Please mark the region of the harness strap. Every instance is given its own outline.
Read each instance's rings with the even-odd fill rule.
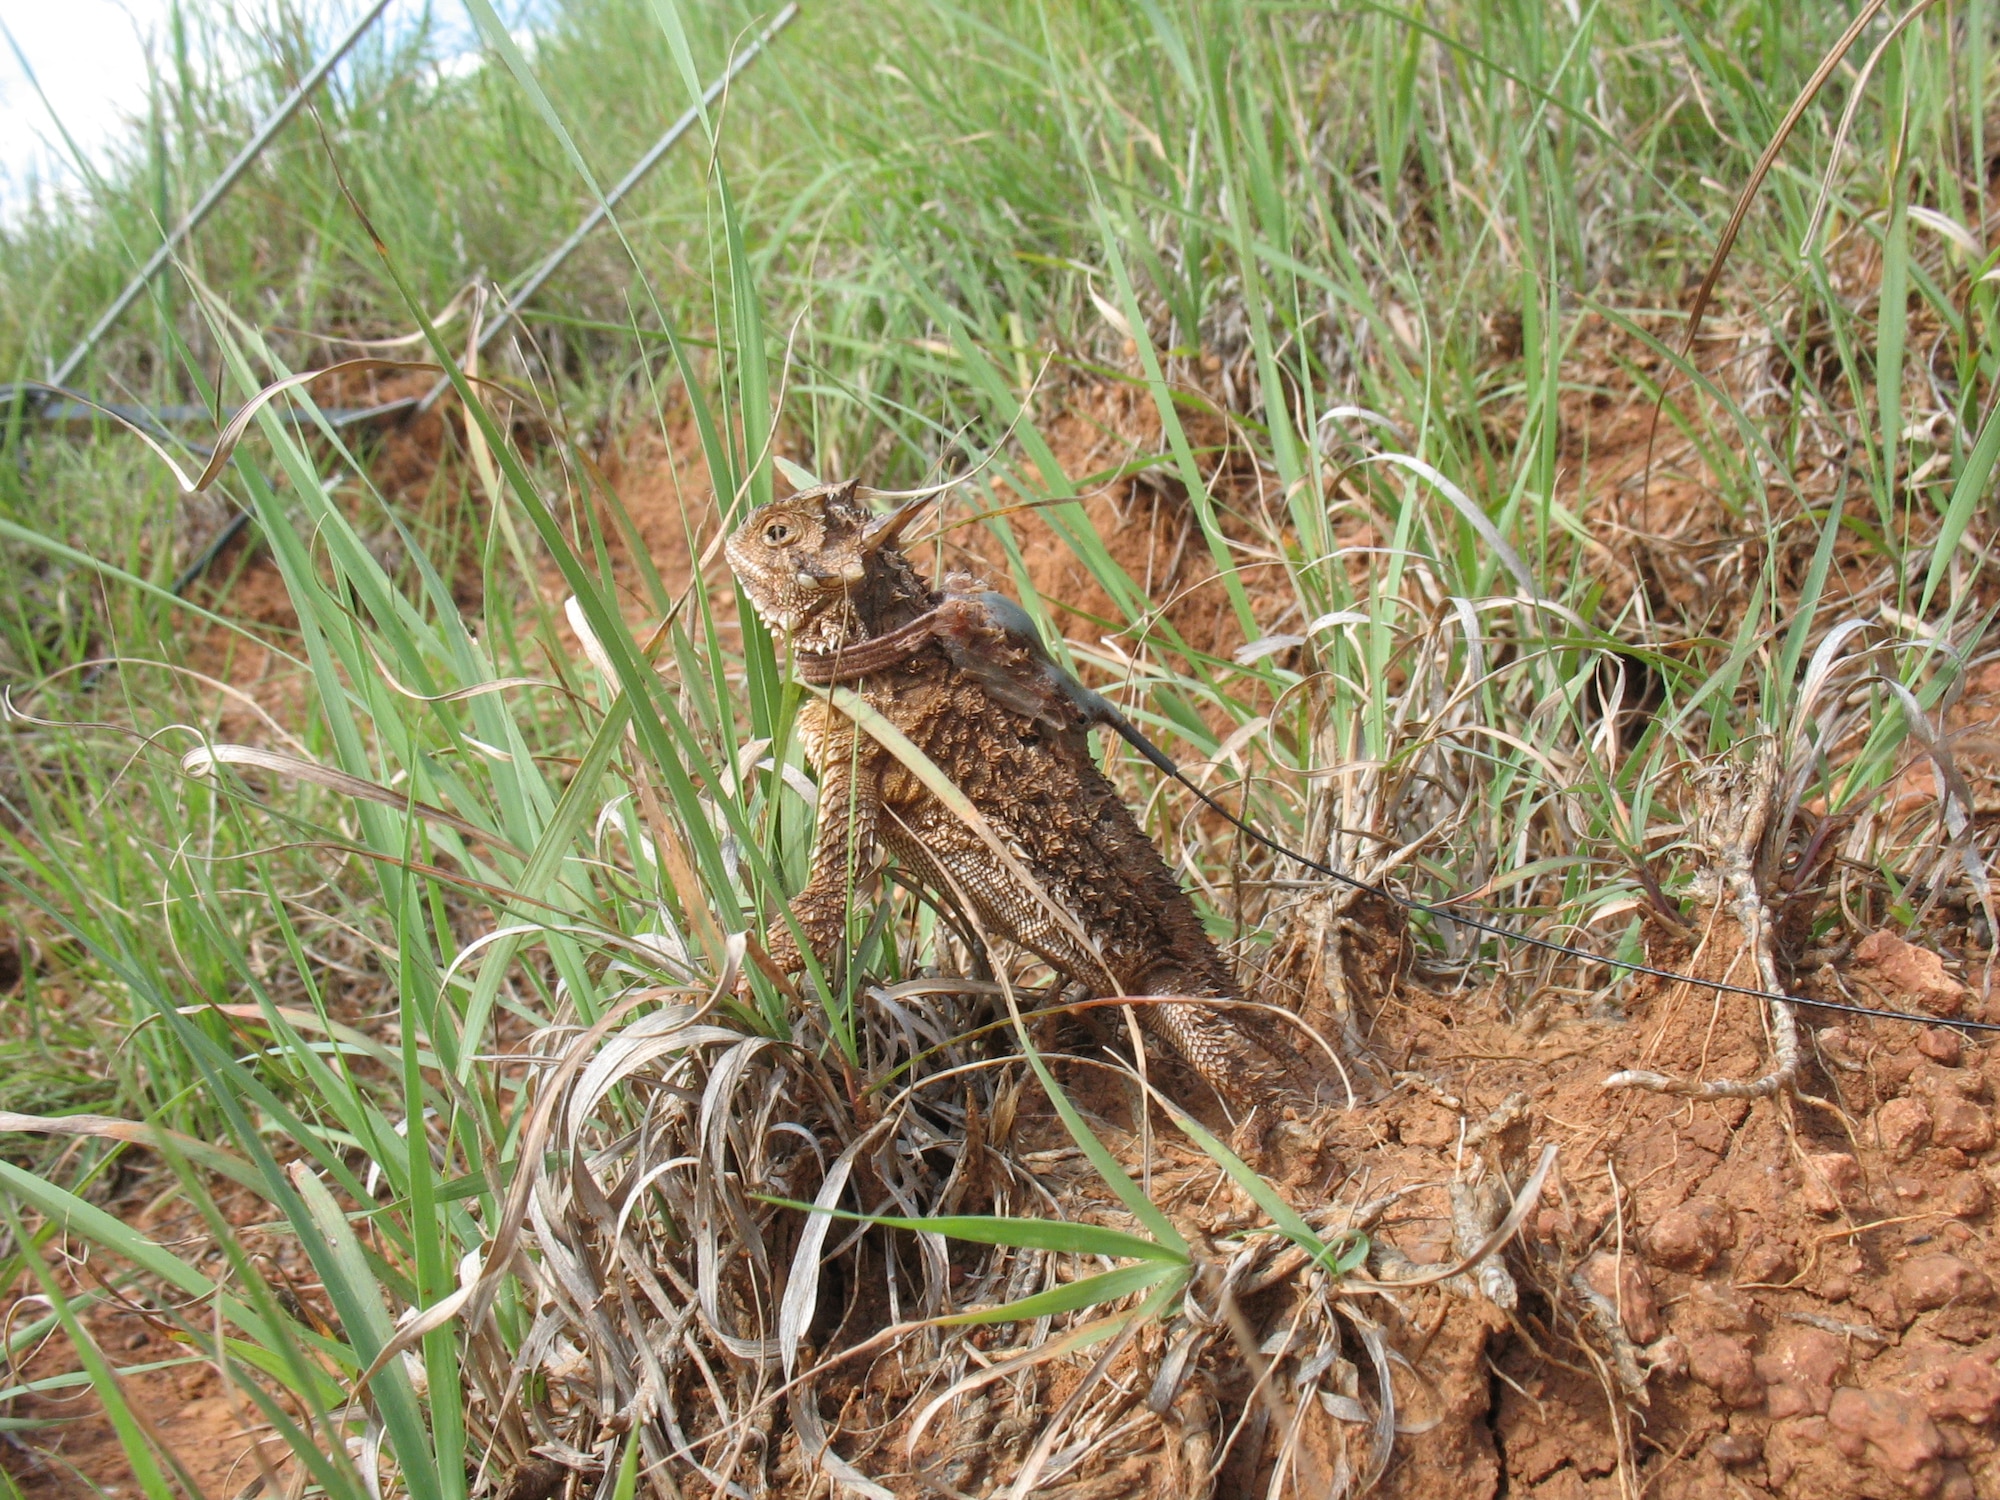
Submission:
[[[942,610],[936,608],[900,627],[822,655],[796,654],[793,663],[797,677],[804,683],[820,687],[849,682],[899,664],[909,659],[935,636]]]

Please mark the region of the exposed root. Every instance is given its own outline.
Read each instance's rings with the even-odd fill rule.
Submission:
[[[1765,856],[1781,779],[1778,751],[1767,745],[1745,774],[1730,766],[1712,768],[1698,790],[1701,801],[1699,824],[1707,859],[1697,881],[1714,905],[1727,907],[1755,964],[1755,984],[1771,993],[1784,993],[1774,957],[1773,923],[1760,886],[1759,871]],[[1679,1079],[1655,1072],[1628,1069],[1609,1076],[1602,1086],[1607,1089],[1634,1088],[1700,1099],[1764,1099],[1793,1088],[1802,1057],[1795,1005],[1771,1000],[1768,1004],[1774,1064],[1763,1076],[1748,1081]]]
[[[1636,1348],[1624,1332],[1619,1311],[1611,1300],[1590,1285],[1583,1272],[1579,1270],[1571,1275],[1569,1287],[1583,1303],[1592,1323],[1610,1351],[1613,1372],[1627,1396],[1642,1405],[1650,1403],[1646,1385],[1647,1378]]]
[[[1455,1248],[1461,1256],[1471,1256],[1504,1220],[1512,1203],[1498,1178],[1483,1175],[1476,1180],[1452,1182],[1448,1188]],[[1479,1261],[1474,1273],[1479,1292],[1501,1309],[1512,1312],[1518,1305],[1519,1289],[1502,1259],[1496,1254]]]

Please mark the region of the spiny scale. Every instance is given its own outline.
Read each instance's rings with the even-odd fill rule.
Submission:
[[[989,933],[1019,942],[1090,993],[1235,998],[1236,986],[1191,903],[1090,754],[1086,733],[1094,723],[1125,731],[1117,710],[1053,665],[1020,606],[956,577],[942,593],[928,586],[894,542],[918,506],[876,519],[848,484],[806,491],[757,510],[728,538],[726,556],[761,618],[791,638],[801,676],[810,683],[847,682],[943,770],[996,830],[1069,922],[1060,921],[965,824],[895,758],[817,697],[801,711],[802,742],[820,778],[819,820],[811,876],[791,908],[815,955],[825,963],[843,940],[851,875],[879,843],[924,885],[971,909]],[[1137,1007],[1143,1025],[1234,1105],[1248,1106],[1287,1086],[1292,1068],[1213,1006],[1169,1003]],[[788,928],[776,927],[768,949],[789,973],[805,966]]]

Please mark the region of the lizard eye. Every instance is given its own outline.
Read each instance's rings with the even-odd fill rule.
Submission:
[[[776,547],[784,545],[792,539],[792,528],[784,521],[774,521],[765,528],[763,538],[767,546]]]

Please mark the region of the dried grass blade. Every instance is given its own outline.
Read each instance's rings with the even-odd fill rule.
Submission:
[[[799,1344],[816,1311],[820,1280],[819,1258],[826,1237],[836,1216],[832,1211],[860,1154],[884,1132],[897,1117],[889,1114],[844,1149],[829,1168],[814,1201],[793,1256],[779,1310],[778,1342],[784,1372],[788,1377],[793,1373]]]
[[[1518,553],[1502,535],[1491,519],[1473,499],[1432,465],[1408,455],[1393,453],[1378,453],[1363,459],[1361,463],[1389,463],[1407,470],[1429,484],[1452,505],[1501,561],[1528,598],[1538,603],[1547,603],[1542,589]]]
[[[413,362],[358,358],[293,375],[267,385],[234,414],[219,435],[209,463],[189,488],[190,492],[203,492],[212,485],[228,462],[244,433],[260,411],[284,392],[304,386],[326,376],[343,373],[379,370],[440,372],[442,367],[430,362]]]
[[[182,756],[181,769],[189,775],[209,774],[220,764],[248,766],[312,784],[358,800],[368,801],[450,827],[461,834],[525,860],[527,854],[490,831],[446,810],[396,793],[379,784],[320,763],[260,747],[232,744],[200,746]]]
[[[189,1161],[261,1193],[266,1185],[263,1177],[238,1156],[208,1142],[155,1125],[95,1114],[82,1114],[52,1117],[0,1110],[0,1132],[73,1136],[109,1140],[158,1150],[161,1137],[171,1143],[171,1149],[186,1157]]]
[[[905,1454],[913,1457],[926,1427],[945,1406],[992,1383],[1044,1362],[1090,1347],[1120,1332],[1135,1314],[1125,1313],[1096,1320],[1072,1330],[1058,1338],[965,1376],[925,1405],[912,1423],[905,1440]]]
[[[808,1380],[792,1387],[789,1398],[792,1421],[806,1455],[827,1477],[837,1496],[843,1492],[869,1500],[897,1500],[896,1493],[869,1479],[834,1451]]]
[[[573,1138],[581,1134],[587,1120],[612,1088],[643,1066],[667,1054],[705,1046],[740,1044],[746,1040],[739,1030],[700,1022],[708,1006],[667,1006],[635,1022],[607,1040],[588,1065],[572,1091],[567,1113],[567,1129]]]

